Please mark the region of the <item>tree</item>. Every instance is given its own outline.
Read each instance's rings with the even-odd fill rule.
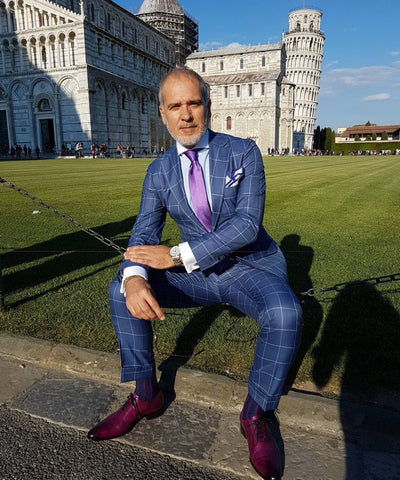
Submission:
[[[327,128],[326,129],[326,136],[324,146],[324,150],[328,152],[332,152],[335,146],[335,131],[329,127]]]
[[[388,140],[388,132],[384,131],[382,134],[381,140]]]
[[[374,132],[372,135],[372,140],[375,141],[377,140],[377,134]]]
[[[314,128],[314,136],[313,145],[313,149],[316,150],[320,148],[320,144],[321,130],[319,124],[315,130]]]
[[[361,139],[360,139],[359,135],[355,135],[354,139],[356,143],[357,142],[360,142]]]
[[[326,128],[320,128],[320,126],[316,126],[318,127],[314,130],[314,136],[313,149],[318,150],[322,150],[324,149],[326,134]]]

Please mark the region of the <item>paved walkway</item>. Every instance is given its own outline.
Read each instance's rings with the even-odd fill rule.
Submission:
[[[382,408],[327,399],[314,394],[292,391],[281,400],[279,409],[286,461],[284,480],[398,480],[400,476],[400,408]],[[11,410],[18,410],[54,423],[61,424],[85,432],[111,411],[122,404],[130,390],[129,386],[119,384],[119,356],[22,337],[0,334],[0,403]],[[206,467],[213,467],[246,479],[260,479],[249,463],[246,440],[240,435],[238,416],[247,391],[246,386],[227,378],[182,368],[177,371],[171,368],[165,383],[171,403],[164,414],[157,419],[141,421],[132,432],[117,440],[126,444],[148,449]]]

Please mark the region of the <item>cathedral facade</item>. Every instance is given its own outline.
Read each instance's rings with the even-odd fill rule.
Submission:
[[[158,86],[161,79],[175,64],[175,42],[109,0],[53,0],[3,0],[0,4],[0,149],[16,144],[25,145],[33,150],[38,146],[41,151],[60,153],[73,149],[76,143],[83,143],[85,153],[89,153],[91,143],[104,143],[114,150],[118,144],[135,145],[137,152],[148,151],[156,145],[166,145],[169,141],[158,112]]]
[[[165,74],[176,65],[185,64],[203,76],[209,85],[212,104],[212,129],[254,139],[264,155],[276,151],[291,151],[311,148],[317,107],[324,37],[320,29],[321,11],[313,9],[302,9],[289,12],[289,30],[280,43],[198,52],[198,22],[181,8],[177,0],[144,0],[137,14],[130,13],[110,0],[0,0],[0,154],[15,144],[58,154],[71,151],[77,143],[83,144],[85,154],[89,154],[92,144],[106,144],[112,154],[120,144],[134,146],[137,154],[167,149],[173,141],[162,124],[158,109],[158,85]]]
[[[284,74],[285,68],[285,52],[282,44],[231,48],[195,53],[190,55],[187,60],[187,66],[201,74],[210,87],[211,109],[212,110],[211,125],[212,129],[237,136],[252,138],[259,146],[264,155],[278,150],[292,151],[294,107],[294,85],[288,82]]]

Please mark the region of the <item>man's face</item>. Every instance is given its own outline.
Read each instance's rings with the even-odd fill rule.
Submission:
[[[197,79],[180,74],[172,75],[165,80],[162,90],[162,105],[160,105],[160,113],[163,121],[172,137],[182,145],[187,148],[191,148],[195,146],[204,134],[207,128],[210,100],[206,106],[201,98],[201,88]]]

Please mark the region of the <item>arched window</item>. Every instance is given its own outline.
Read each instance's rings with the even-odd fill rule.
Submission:
[[[52,110],[52,107],[48,98],[42,98],[38,103],[38,110],[41,111],[48,111]]]
[[[126,96],[125,92],[122,92],[121,101],[122,110],[126,110]]]
[[[227,130],[231,130],[232,128],[232,119],[229,115],[226,119],[226,128]]]
[[[25,30],[26,27],[25,22],[25,9],[23,5],[23,1],[22,0],[18,0],[18,4],[20,15],[21,24],[19,25],[19,29]]]
[[[51,64],[50,66],[54,68],[56,67],[56,52],[55,43],[55,39],[54,35],[51,35],[49,39],[50,41],[50,58],[51,56],[50,63]]]
[[[41,48],[41,56],[43,68],[47,69],[47,55],[46,48],[47,47],[43,46]]]
[[[31,60],[32,64],[36,69],[38,65],[37,60],[37,54],[36,43],[36,39],[34,38],[32,38],[30,42],[31,54]]]
[[[76,62],[75,49],[75,33],[73,32],[72,31],[69,35],[69,45],[70,51],[71,65],[73,65],[74,66]]]
[[[65,43],[65,36],[64,34],[60,34],[59,39],[60,51],[61,55],[60,56],[61,63],[61,67],[65,67],[66,66],[66,62]]]

